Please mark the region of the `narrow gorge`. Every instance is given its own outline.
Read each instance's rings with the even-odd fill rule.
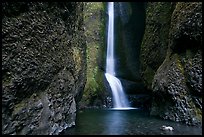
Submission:
[[[2,2],[2,135],[202,135],[202,2]],[[171,127],[172,131],[164,130],[164,126]]]

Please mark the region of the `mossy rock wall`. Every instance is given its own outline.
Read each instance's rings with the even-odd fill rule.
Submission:
[[[175,3],[169,2],[148,2],[146,6],[146,22],[145,31],[142,42],[141,47],[140,59],[141,61],[141,75],[147,89],[151,90],[151,86],[155,73],[164,60],[165,59],[168,46],[169,29],[170,27],[171,16],[175,6]]]
[[[143,73],[144,81],[146,81],[146,86],[153,91],[153,98],[151,110],[150,115],[156,115],[162,117],[162,118],[185,123],[189,125],[201,125],[202,123],[202,55],[201,45],[202,45],[202,2],[179,2],[175,3],[164,3],[169,5],[169,10],[174,5],[173,12],[169,13],[169,18],[163,19],[170,23],[166,27],[160,30],[166,33],[157,33],[157,31],[151,31],[151,33],[145,33],[143,43],[142,56],[144,61],[143,66]],[[148,43],[152,44],[155,40],[157,44],[155,45],[159,48],[148,47],[151,49],[144,48],[144,43]],[[155,19],[161,20],[160,12],[154,16],[157,10],[152,7],[153,10],[149,14],[153,14]],[[145,58],[146,51],[150,51],[157,53],[157,56],[152,55],[151,52],[146,52],[152,59]],[[156,2],[148,4],[150,6],[160,4]],[[149,32],[148,25],[145,32]],[[153,64],[148,64],[147,61],[155,63]],[[163,49],[160,55],[160,46],[162,50]],[[144,69],[147,62],[146,70]],[[149,37],[150,39],[146,39]],[[148,15],[147,18],[148,21]]]
[[[83,29],[83,3],[69,2],[64,3],[50,2],[3,2],[2,5],[2,134],[22,134],[27,135],[34,134],[49,135],[58,134],[65,129],[74,125],[75,125],[76,109],[85,85],[86,79],[86,47]]]
[[[87,46],[87,51],[86,49],[87,57],[87,80],[85,88],[84,93],[80,102],[80,108],[95,107],[106,107],[107,103],[106,102],[106,97],[108,94],[105,89],[104,84],[104,71],[103,69],[104,65],[102,64],[103,52],[104,48],[105,18],[105,7],[103,2],[86,2],[84,8],[84,18],[85,34]]]

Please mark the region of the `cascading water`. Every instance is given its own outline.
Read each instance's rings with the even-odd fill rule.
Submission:
[[[115,67],[114,50],[114,2],[108,2],[108,13],[109,17],[108,26],[108,33],[107,50],[106,67],[106,71],[105,75],[108,82],[111,88],[113,96],[114,108],[119,109],[130,109],[129,104],[124,92],[123,89],[122,85],[119,79],[115,77]]]

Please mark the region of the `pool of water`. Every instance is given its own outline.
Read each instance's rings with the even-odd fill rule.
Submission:
[[[149,116],[149,112],[138,109],[121,110],[107,109],[86,109],[88,110],[79,111],[77,114],[76,122],[76,126],[68,129],[63,133],[61,134],[66,135],[202,135],[202,127],[189,126],[179,123],[160,119],[155,117]],[[174,127],[174,131],[165,131],[161,130],[162,125]]]

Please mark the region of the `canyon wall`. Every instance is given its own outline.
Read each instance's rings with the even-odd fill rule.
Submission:
[[[2,134],[10,134],[14,135],[23,134],[33,134],[37,135],[39,134],[48,135],[59,134],[62,130],[75,125],[76,110],[84,89],[86,80],[86,46],[83,29],[83,3],[69,2],[64,3],[50,2],[3,2],[2,5]]]
[[[153,98],[150,114],[158,116],[162,118],[185,123],[189,125],[196,125],[202,123],[202,48],[201,50],[202,42],[202,2],[179,2],[175,3],[165,2],[154,2],[152,3],[148,2],[147,7],[146,28],[142,44],[141,53],[141,58],[142,66],[141,68],[143,80],[147,89],[152,90]]]

